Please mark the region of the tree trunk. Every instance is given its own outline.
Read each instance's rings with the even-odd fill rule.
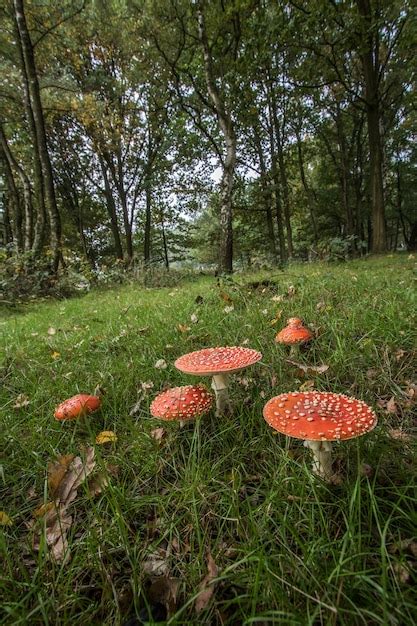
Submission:
[[[44,184],[45,203],[49,218],[50,226],[50,243],[53,261],[53,270],[57,272],[61,253],[61,226],[59,213],[57,208],[52,168],[48,150],[44,117],[41,100],[33,47],[27,25],[24,10],[24,0],[14,0],[15,14],[26,73],[28,80],[30,102],[36,130],[39,154]]]
[[[280,193],[280,180],[277,165],[277,160],[275,146],[275,140],[273,127],[272,112],[272,106],[268,91],[268,120],[267,125],[270,148],[271,160],[271,175],[273,183],[273,188],[272,197],[274,198],[277,229],[281,264],[287,262],[287,253],[285,245],[285,236],[283,223],[281,202]]]
[[[313,230],[314,244],[317,245],[319,239],[318,234],[317,224],[315,215],[316,209],[316,204],[313,190],[310,187],[307,181],[305,174],[304,162],[302,152],[302,144],[300,134],[297,130],[296,132],[297,146],[297,151],[299,168],[300,176],[307,198],[312,226]]]
[[[110,184],[105,162],[101,154],[98,157],[102,173],[105,188],[104,189],[104,193],[106,200],[106,205],[107,211],[110,221],[110,225],[113,237],[115,248],[116,257],[121,260],[123,260],[123,251],[117,217],[116,207],[112,191]]]
[[[145,266],[149,266],[151,257],[151,214],[152,202],[150,186],[150,182],[147,178],[145,185],[146,211],[145,218],[144,245],[144,260]]]
[[[127,202],[127,195],[124,184],[123,165],[121,155],[121,147],[119,146],[117,153],[117,176],[115,182],[117,185],[120,200],[122,208],[123,218],[125,232],[126,252],[129,263],[131,263],[133,259],[132,225],[129,218],[129,214]]]
[[[260,180],[262,195],[265,205],[266,220],[270,250],[274,263],[277,263],[278,259],[278,255],[276,246],[276,242],[271,205],[272,203],[272,196],[271,191],[269,188],[267,171],[262,149],[260,138],[257,129],[254,129],[254,139],[259,162],[260,170],[261,173]]]
[[[223,134],[226,146],[226,154],[222,164],[223,169],[220,187],[220,235],[219,258],[219,273],[231,273],[233,269],[233,228],[232,195],[235,165],[236,161],[236,150],[237,142],[233,122],[231,116],[227,111],[216,83],[210,47],[208,41],[204,14],[203,10],[205,2],[200,0],[197,10],[199,39],[202,47],[206,82],[208,93],[215,110],[220,128]]]
[[[276,144],[276,148],[278,159],[279,173],[281,185],[286,234],[288,254],[289,258],[293,257],[293,246],[292,231],[290,213],[290,204],[288,182],[284,157],[283,147],[283,143],[281,135],[281,131],[277,114],[277,106],[275,94],[272,83],[272,80],[268,76],[268,86],[270,94],[270,108],[272,115],[272,123],[274,131]]]
[[[16,171],[21,181],[23,189],[24,209],[24,232],[22,238],[22,249],[28,253],[32,248],[33,238],[33,210],[32,193],[30,181],[26,173],[17,162],[10,149],[5,135],[0,124],[0,142],[6,159],[11,169]]]
[[[378,27],[373,17],[370,0],[356,0],[359,13],[363,21],[363,40],[364,48],[360,55],[362,64],[365,89],[366,109],[368,132],[371,200],[372,212],[372,252],[379,253],[386,251],[386,226],[383,181],[383,152],[380,125],[381,118],[379,86],[380,76],[379,49],[379,36]]]
[[[3,162],[7,188],[8,190],[7,197],[7,211],[13,243],[17,254],[21,253],[23,249],[22,222],[22,215],[19,194],[14,178],[12,169],[9,160],[6,155],[4,149],[3,140],[0,144],[0,158]],[[3,135],[0,128],[1,138],[3,139]],[[8,239],[9,235],[5,238]]]

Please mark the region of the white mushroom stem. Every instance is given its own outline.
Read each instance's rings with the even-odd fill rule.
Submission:
[[[216,399],[216,416],[218,417],[224,414],[230,410],[230,403],[228,391],[229,374],[217,374],[213,375],[212,382],[211,386],[215,393]]]
[[[331,442],[327,441],[305,440],[304,445],[312,450],[313,454],[313,472],[320,477],[328,482],[330,482],[333,475],[332,466],[332,457],[331,459],[332,446]]]

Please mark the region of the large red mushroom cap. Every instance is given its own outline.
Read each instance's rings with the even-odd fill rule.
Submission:
[[[101,407],[101,399],[97,396],[85,394],[78,394],[62,402],[55,410],[55,418],[58,420],[73,420],[95,411]]]
[[[150,411],[153,417],[165,420],[191,420],[208,412],[212,405],[212,396],[203,385],[189,385],[169,389],[159,394],[153,401],[150,407]]]
[[[308,392],[285,393],[270,399],[264,407],[263,414],[268,424],[281,433],[299,439],[315,441],[327,441],[351,439],[360,436],[373,429],[377,423],[377,417],[371,408],[363,401],[340,394],[325,392],[312,391]]]
[[[275,341],[279,343],[290,344],[304,343],[312,339],[313,335],[311,331],[303,325],[302,319],[297,318],[291,318],[287,320],[287,326],[278,333],[275,338]]]
[[[174,364],[176,368],[188,374],[201,375],[213,375],[223,373],[230,373],[238,371],[259,361],[262,357],[261,353],[253,349],[242,347],[218,347],[214,348],[207,348],[197,351],[189,353],[178,358]]]

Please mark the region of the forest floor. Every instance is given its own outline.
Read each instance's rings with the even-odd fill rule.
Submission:
[[[286,270],[236,276],[219,287],[214,278],[204,277],[176,288],[146,289],[124,286],[63,301],[41,302],[0,311],[0,401],[2,465],[1,470],[1,543],[5,556],[1,579],[3,624],[122,624],[133,616],[153,611],[155,621],[172,624],[411,625],[417,623],[417,518],[416,507],[417,449],[416,322],[415,257],[404,254],[337,264],[290,265]],[[277,434],[262,420],[262,407],[271,396],[302,388],[347,393],[364,400],[376,410],[380,423],[369,435],[337,445],[335,463],[344,479],[341,485],[329,485],[312,475],[310,453],[298,442]],[[154,420],[149,413],[150,400],[164,387],[200,381],[177,371],[172,363],[179,355],[207,346],[243,344],[262,351],[263,361],[232,378],[233,417],[215,418],[213,413],[183,428]],[[288,364],[288,350],[274,342],[274,335],[290,316],[301,316],[318,337],[295,359],[303,365],[329,365],[322,373]],[[98,384],[105,390],[101,411],[77,422],[54,420],[54,406],[78,392],[92,393]],[[60,513],[48,505],[73,469],[72,455],[84,457],[92,474],[77,487],[73,483],[67,510]],[[118,441],[100,445],[95,440],[100,431],[113,431]],[[58,558],[49,555],[45,536]],[[67,534],[68,552],[59,542]]]

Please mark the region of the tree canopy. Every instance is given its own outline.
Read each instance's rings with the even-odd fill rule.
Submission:
[[[237,266],[259,262],[278,264],[293,258],[321,258],[333,252],[342,256],[402,248],[417,250],[416,151],[416,10],[413,2],[377,0],[274,2],[267,0],[76,0],[4,0],[1,10],[0,164],[2,199],[0,218],[0,249],[5,257],[19,258],[27,270],[42,260],[53,274],[76,256],[95,269],[115,261],[126,265],[214,264],[224,273]]]

